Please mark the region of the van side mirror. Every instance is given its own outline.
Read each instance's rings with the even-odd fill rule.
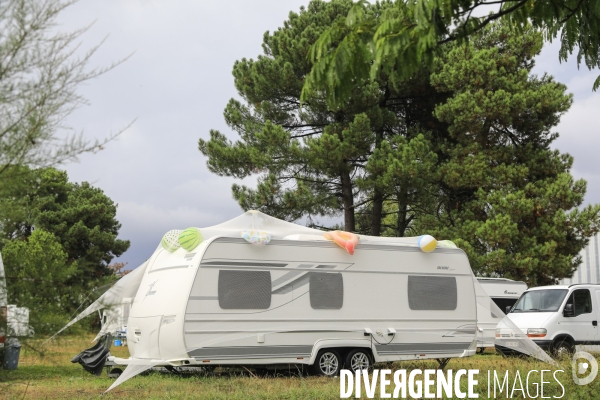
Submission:
[[[574,317],[574,308],[573,304],[566,304],[563,311],[563,316],[566,317]]]
[[[505,310],[505,314],[509,314],[512,308],[512,306],[506,306]]]

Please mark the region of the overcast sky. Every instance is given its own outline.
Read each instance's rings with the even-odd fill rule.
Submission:
[[[223,111],[229,99],[237,96],[231,73],[234,61],[243,58],[254,58],[262,53],[262,38],[265,31],[273,31],[282,25],[291,10],[296,11],[309,1],[291,0],[220,1],[146,0],[81,0],[61,16],[61,28],[69,30],[94,23],[83,37],[83,47],[90,47],[109,36],[92,60],[92,66],[106,66],[133,53],[127,61],[108,73],[88,83],[80,92],[89,100],[89,105],[79,109],[69,119],[69,125],[91,138],[101,138],[120,129],[136,118],[135,123],[99,153],[81,156],[79,162],[64,165],[72,182],[87,181],[100,188],[118,204],[117,218],[122,224],[119,237],[131,241],[131,247],[118,261],[128,262],[128,268],[135,268],[151,255],[164,233],[171,229],[214,225],[239,215],[242,211],[232,197],[230,189],[233,179],[219,177],[207,171],[206,160],[197,149],[198,138],[208,138],[210,129],[217,129],[235,139],[224,122]],[[574,98],[574,104],[555,131],[561,134],[554,147],[575,157],[573,176],[588,180],[586,203],[600,203],[600,171],[597,152],[600,147],[598,115],[600,108],[600,93],[592,93],[591,88],[598,71],[578,70],[574,59],[562,64],[558,63],[557,44],[547,45],[538,58],[535,73],[548,73],[567,85]]]

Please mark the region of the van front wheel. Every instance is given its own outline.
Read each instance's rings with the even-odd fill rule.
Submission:
[[[334,350],[328,349],[324,349],[319,352],[316,358],[315,362],[313,366],[313,371],[318,375],[331,377],[335,376],[339,373],[341,362],[340,358],[339,353]]]
[[[566,355],[567,356],[571,355],[574,351],[574,346],[569,342],[565,340],[559,340],[554,343],[553,350],[554,354],[559,358]]]

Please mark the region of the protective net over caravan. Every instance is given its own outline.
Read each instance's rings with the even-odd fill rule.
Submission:
[[[296,322],[281,328],[271,322],[259,331],[221,334],[218,318],[211,322],[194,321],[194,314],[201,313],[206,304],[210,303],[231,314],[230,318],[252,321],[252,313],[258,314],[273,307],[275,297],[293,301],[301,296],[309,308],[321,312],[344,309],[347,296],[352,294],[343,273],[350,267],[352,260],[370,251],[383,251],[388,258],[396,252],[419,257],[466,256],[450,242],[437,242],[435,249],[431,250],[431,239],[421,246],[419,238],[386,238],[360,235],[354,254],[336,242],[341,248],[334,247],[323,231],[279,220],[253,210],[222,224],[206,228],[173,229],[165,236],[148,263],[124,278],[119,286],[108,292],[105,298],[91,306],[71,323],[109,303],[118,305],[124,297],[137,297],[152,305],[155,279],[151,279],[141,288],[142,275],[161,276],[164,282],[177,271],[190,270],[194,261],[215,279],[216,285],[207,289],[202,279],[190,279],[189,299],[186,305],[184,337],[187,354],[192,357],[211,357],[217,354],[224,359],[246,354],[261,358],[263,354],[254,354],[256,348],[240,347],[233,349],[223,344],[250,337],[259,338],[286,330],[305,331],[324,330],[328,322],[324,317],[318,321]],[[404,278],[402,287],[390,287],[372,294],[386,300],[388,292],[406,299],[409,312],[450,312],[458,307],[460,291],[468,285],[474,291],[479,314],[484,313],[506,323],[512,329],[513,339],[508,341],[500,338],[502,345],[548,362],[553,360],[514,325],[484,292],[470,270],[457,277],[415,271]],[[472,318],[459,327],[447,332],[446,343],[428,345],[427,351],[432,354],[469,349],[476,330],[476,320]],[[121,378],[112,385],[111,389],[131,377],[151,367],[183,359],[167,354],[160,354],[152,349],[127,360],[128,366]],[[244,252],[251,253],[270,246],[284,246],[306,256],[298,256],[292,260],[244,261]],[[378,352],[392,355],[414,353],[414,345],[403,343],[386,344],[394,338],[395,333],[388,332],[374,338],[380,342],[373,342]],[[309,356],[313,346],[264,346],[264,358],[279,353],[300,358]],[[339,251],[340,258],[326,262],[315,260],[307,261],[309,253],[323,251]],[[337,324],[335,329],[340,332],[354,332],[362,335],[364,328],[348,323]],[[155,319],[161,323],[161,328],[172,326],[173,318],[166,314]],[[420,332],[415,328],[414,335],[426,335],[427,331],[435,328],[435,321],[431,321]],[[177,263],[160,263],[160,259],[167,259],[170,254],[180,254]],[[221,254],[198,256],[208,249],[221,248]],[[215,333],[204,337],[193,332],[205,329]],[[181,284],[169,281],[173,290],[180,290]],[[338,235],[340,241],[355,239],[350,236]],[[132,310],[142,305],[133,302]],[[140,329],[152,336],[151,330]],[[423,250],[432,252],[423,256]],[[124,279],[136,273],[135,278]]]

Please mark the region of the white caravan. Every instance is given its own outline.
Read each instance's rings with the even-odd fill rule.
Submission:
[[[242,365],[258,367],[276,364],[310,364],[317,374],[334,375],[344,366],[349,369],[363,368],[374,362],[416,359],[465,357],[475,355],[477,343],[476,329],[477,311],[472,272],[466,254],[458,248],[437,248],[428,254],[420,250],[416,238],[378,238],[361,235],[353,256],[322,236],[324,232],[284,222],[257,212],[249,212],[227,223],[199,230],[205,239],[191,251],[170,248],[163,242],[138,274],[143,274],[129,315],[127,337],[131,359],[111,358],[116,364],[190,366]],[[268,233],[267,245],[254,245],[241,231],[245,228]]]
[[[584,345],[587,351],[600,351],[600,334],[598,330],[598,321],[600,317],[600,285],[588,284],[575,284],[573,285],[564,285],[537,287],[527,290],[509,312],[508,317],[519,329],[539,346],[545,349],[552,350],[559,354],[574,351],[576,345]],[[510,342],[512,333],[502,322],[496,335]],[[507,351],[501,347],[500,351]]]
[[[212,227],[168,231],[150,259],[124,277],[55,335],[87,316],[101,309],[120,307],[132,297],[127,336],[131,358],[108,357],[109,362],[128,366],[109,389],[154,366],[183,367],[239,365],[259,369],[280,365],[308,365],[318,374],[333,376],[343,367],[353,370],[363,369],[375,362],[435,358],[443,364],[451,358],[475,355],[477,348],[477,311],[480,307],[487,313],[503,314],[473,275],[466,254],[451,242],[437,241],[429,235],[410,238],[361,237],[345,232],[324,232],[279,220],[256,211],[250,211],[232,220]],[[496,342],[511,349],[557,365],[548,355],[520,332],[508,318],[503,319],[512,331],[510,342],[496,337]],[[98,373],[104,364],[98,363],[108,350],[99,342],[73,359],[90,372]]]
[[[499,315],[491,309],[487,309],[482,306],[483,301],[478,301],[478,348],[481,352],[487,347],[495,347],[495,339],[496,327],[500,321],[504,318],[507,311],[507,307],[512,307],[527,289],[526,283],[503,278],[490,278],[478,277],[477,280],[486,295],[502,310],[502,314]],[[476,287],[476,292],[480,288]]]
[[[108,333],[117,339],[127,331],[127,325],[131,308],[132,298],[124,298],[120,304],[114,304],[99,312],[100,315],[101,329],[96,338],[98,338]]]

